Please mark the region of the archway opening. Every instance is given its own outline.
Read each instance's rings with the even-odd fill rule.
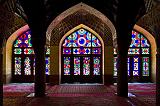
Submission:
[[[127,69],[128,67],[128,78],[129,82],[154,82],[155,80],[155,63],[156,63],[155,59],[156,53],[156,49],[155,40],[151,34],[150,34],[144,29],[137,25],[135,25],[133,30],[132,33],[131,37],[132,39],[131,43],[129,47],[128,54]],[[115,48],[114,51],[114,78],[116,81],[117,75],[117,65],[116,67],[117,61],[117,52]]]
[[[99,35],[94,31],[88,27],[82,24],[79,25],[68,32],[62,37],[60,44],[60,52],[61,56],[60,57],[61,63],[61,68],[60,72],[61,82],[62,84],[65,83],[79,84],[84,83],[97,83],[102,84],[103,82],[103,49],[104,45],[103,41]]]

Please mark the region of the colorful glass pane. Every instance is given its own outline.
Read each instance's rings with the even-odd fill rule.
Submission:
[[[93,57],[93,62],[94,66],[93,64],[94,70],[93,71],[93,75],[100,75],[100,65],[101,67],[100,62],[100,57]]]
[[[92,35],[92,47],[101,47],[101,45],[100,41],[96,36]]]
[[[150,47],[150,45],[147,39],[142,35],[141,36],[141,47]]]
[[[129,47],[128,54],[140,54],[140,49],[138,48],[130,48]]]
[[[89,75],[90,73],[90,57],[83,57],[83,75]]]
[[[92,48],[92,54],[101,54],[101,48]]]
[[[14,50],[14,54],[21,54],[22,53],[22,49],[20,48],[15,48]]]
[[[134,31],[132,31],[132,40],[130,46],[131,47],[140,47],[140,34],[138,32]]]
[[[118,54],[117,53],[117,49],[115,47],[114,49],[114,55]]]
[[[127,64],[128,76],[130,76],[130,57],[128,57],[127,60]]]
[[[142,74],[142,76],[149,76],[150,72],[150,63],[149,61],[150,57],[143,57],[147,54],[147,56],[150,54],[150,44],[148,40],[146,39],[148,38],[146,38],[138,32],[134,31],[132,31],[132,41],[130,47],[128,51],[129,56],[134,56],[135,54],[135,57],[128,57],[128,63],[127,61],[128,70],[128,74],[129,76],[133,73],[133,76],[139,76],[140,74],[141,72]],[[114,75],[117,76],[116,69],[116,62],[114,59]],[[114,54],[118,54],[116,52],[116,49],[114,49]],[[142,59],[142,61],[139,60]],[[142,57],[137,57],[140,56]],[[132,68],[131,70],[129,69]],[[133,72],[131,72],[132,70]]]
[[[26,31],[24,34],[20,35],[14,43],[14,47],[32,47],[31,40],[31,33],[30,35],[31,31]]]
[[[70,75],[70,57],[64,57],[64,75]]]
[[[33,48],[25,48],[24,50],[24,54],[34,54],[34,52]]]
[[[26,57],[24,61],[24,71],[25,75],[31,75],[31,64],[30,66],[31,62],[31,61],[29,57]]]
[[[50,57],[45,57],[46,69],[46,75],[49,75],[50,69]]]
[[[117,57],[114,57],[114,76],[117,76]]]
[[[139,66],[140,68],[139,58],[140,57],[133,57],[133,76],[139,76],[139,68],[140,70]]]
[[[72,45],[74,46],[72,47],[82,47],[80,46],[87,47],[91,47],[91,38],[90,40],[91,36],[91,33],[86,31],[85,29],[80,29],[76,32],[75,32],[77,35],[77,39],[74,39],[74,42],[78,43],[76,44],[77,46]]]
[[[21,37],[20,35],[14,43],[14,47],[23,47],[23,35],[21,35]]]
[[[81,36],[77,36],[79,35],[75,32],[71,35],[69,36],[72,36],[72,40],[70,42],[72,43],[72,47],[78,47],[78,40],[77,42],[78,38],[79,37]]]
[[[142,54],[149,54],[149,48],[142,48]]]
[[[63,48],[63,54],[71,54],[71,48]]]
[[[23,35],[24,39],[24,47],[32,47],[31,40],[31,33],[30,35],[31,31],[28,31]]]
[[[17,75],[21,75],[21,57],[17,57],[13,58],[15,59],[15,67],[14,65],[15,69],[15,73],[13,74]]]
[[[82,47],[78,48],[73,48],[73,54],[90,54],[91,53],[91,49],[89,48],[85,48]]]
[[[73,41],[73,36],[71,35],[67,37],[66,37],[63,44],[63,47],[72,47]]]
[[[142,60],[143,67],[142,70],[143,68],[142,76],[149,76],[149,57],[143,57]]]
[[[91,47],[92,44],[92,47],[100,47],[101,45],[100,41],[97,37],[93,35],[89,32],[82,28],[78,30],[77,31],[65,38],[67,39],[64,40],[63,47]]]
[[[50,53],[50,47],[47,47],[46,50],[46,54],[49,55]]]
[[[33,75],[35,75],[35,59],[34,57],[33,66]]]
[[[74,57],[74,75],[80,75],[80,57]]]

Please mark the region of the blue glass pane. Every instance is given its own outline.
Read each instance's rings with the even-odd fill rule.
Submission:
[[[131,47],[140,47],[140,34],[138,32],[134,31],[132,31],[132,40],[130,46]]]
[[[142,35],[141,36],[141,47],[150,47],[150,45],[147,39]]]

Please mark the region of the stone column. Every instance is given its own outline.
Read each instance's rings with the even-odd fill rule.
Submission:
[[[159,106],[160,102],[160,48],[157,48],[156,61],[156,106]],[[157,41],[157,43],[158,43],[158,42]]]
[[[127,62],[128,50],[131,40],[131,36],[128,35],[131,35],[132,28],[130,29],[129,30],[128,26],[130,23],[126,22],[130,19],[127,17],[125,17],[125,15],[123,11],[124,10],[120,8],[119,10],[119,14],[117,15],[116,26],[117,38],[118,50],[117,57],[118,55],[117,62],[117,95],[123,97],[128,97],[128,77]]]
[[[117,35],[118,53],[118,70],[117,74],[118,74],[117,88],[117,92],[118,96],[127,97],[128,97],[128,76],[127,63],[128,49],[131,42],[131,36],[130,36],[133,29],[133,27],[136,21],[142,16],[144,11],[141,11],[145,8],[144,3],[144,1],[142,0],[132,0],[128,1],[118,0],[118,5],[117,12],[116,10],[117,15],[115,19],[116,19],[116,27]]]
[[[45,72],[45,47],[44,43],[40,43],[43,42],[44,42],[42,38],[36,38],[38,39],[34,39],[33,42],[35,42],[34,45],[35,57],[36,55],[35,60],[35,97],[41,97],[45,96],[45,75],[46,77]]]
[[[1,78],[0,78],[0,104],[2,106],[3,105],[3,82],[2,82],[3,75],[2,72],[4,71],[2,70],[3,69],[3,64],[2,64],[3,62],[2,46],[1,45],[2,45],[2,43],[0,39],[0,76]],[[0,38],[1,39],[1,38]]]
[[[35,86],[35,97],[41,97],[45,96],[45,52],[46,34],[46,21],[45,23],[46,16],[45,12],[46,13],[45,9],[44,0],[36,0],[36,5],[34,4],[32,0],[20,0],[20,2],[23,8],[25,13],[27,16],[28,24],[31,30],[32,38],[32,42],[35,53]]]
[[[46,78],[45,71],[45,41],[46,43],[45,30],[42,28],[44,27],[40,25],[36,27],[35,26],[31,27],[31,32],[32,36],[31,37],[34,50],[35,54],[35,82],[34,80],[35,84],[35,88],[34,86],[35,92],[35,97],[41,97],[45,96],[45,84],[46,80],[45,76]]]
[[[118,32],[117,31],[117,35],[119,35],[117,39],[118,47],[118,57],[117,66],[118,64],[117,69],[117,77],[118,75],[117,82],[117,95],[120,96],[124,97],[128,97],[128,76],[127,63],[128,49],[127,38],[128,37],[124,38],[124,35],[128,36],[128,34],[126,30],[122,30]]]

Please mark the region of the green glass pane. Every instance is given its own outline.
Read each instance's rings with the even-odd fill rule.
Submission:
[[[50,54],[50,49],[51,48],[47,47],[46,52],[46,54]]]
[[[149,57],[143,57],[142,60],[143,69],[142,67],[143,71],[142,75],[145,76],[149,76],[149,68],[150,70],[149,66],[150,68],[149,63]]]
[[[25,48],[24,50],[24,54],[34,54],[34,50],[31,48]]]
[[[22,49],[20,48],[15,48],[14,50],[14,54],[22,54]]]

